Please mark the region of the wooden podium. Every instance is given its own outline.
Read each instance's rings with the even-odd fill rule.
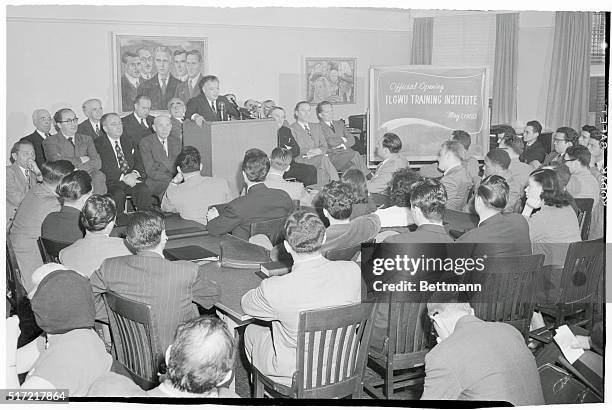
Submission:
[[[263,119],[259,120],[240,120],[221,122],[204,122],[201,127],[191,120],[186,120],[183,124],[183,145],[196,147],[201,154],[203,165],[203,175],[221,177],[227,180],[234,196],[238,196],[244,183],[241,171],[241,167],[245,152],[249,149],[258,148],[270,155],[271,151],[277,146],[277,125],[273,119]]]

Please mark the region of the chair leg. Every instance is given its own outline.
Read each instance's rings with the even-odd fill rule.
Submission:
[[[394,385],[393,376],[393,368],[392,366],[388,364],[386,368],[385,378],[384,383],[384,394],[387,400],[391,399],[393,395],[394,391],[394,388],[393,383]]]
[[[254,398],[264,398],[265,388],[263,383],[258,376],[259,372],[255,371],[253,373]]]

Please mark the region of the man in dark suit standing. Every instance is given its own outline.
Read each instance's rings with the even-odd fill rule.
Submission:
[[[39,168],[46,159],[43,147],[43,141],[49,136],[52,125],[52,118],[50,113],[44,109],[36,109],[32,115],[32,121],[35,127],[34,132],[22,138],[21,140],[29,141],[34,146],[36,161],[36,163]]]
[[[180,83],[176,78],[170,75],[170,68],[172,57],[170,49],[164,46],[159,46],[154,51],[154,61],[157,71],[155,75],[141,84],[138,90],[138,94],[150,96],[153,110],[165,110],[169,101],[175,94],[177,88]]]
[[[150,208],[153,200],[151,192],[145,182],[146,175],[139,153],[127,136],[123,135],[123,127],[119,115],[115,113],[108,113],[102,117],[101,122],[104,132],[101,138],[96,139],[94,143],[102,161],[102,171],[106,176],[106,182],[109,195],[113,198],[116,205],[118,225],[124,225],[127,221],[127,217],[124,212],[126,195],[131,195],[137,209],[145,210]]]
[[[160,198],[162,197],[172,178],[176,173],[175,162],[177,157],[181,150],[181,142],[175,138],[170,136],[172,125],[169,115],[160,115],[154,119],[154,126],[155,133],[144,138],[140,141],[139,148],[147,178],[147,183],[152,193]]]
[[[190,99],[187,103],[187,108],[186,117],[194,121],[201,127],[204,121],[218,121],[227,119],[228,116],[238,119],[240,115],[233,105],[224,97],[219,95],[219,79],[213,75],[208,75],[201,78],[198,86],[202,91],[202,93]]]
[[[83,102],[82,109],[87,119],[80,123],[77,130],[78,134],[88,135],[94,140],[101,135],[101,129],[100,120],[103,114],[103,108],[99,99],[90,99]]]
[[[150,305],[155,319],[154,330],[157,334],[162,353],[171,343],[176,329],[180,323],[199,316],[198,309],[194,302],[209,309],[218,298],[220,290],[217,284],[207,279],[206,274],[194,263],[186,261],[168,261],[164,259],[163,252],[167,239],[163,218],[158,214],[148,211],[133,214],[127,226],[126,244],[136,254],[106,259],[99,269],[95,271],[91,278],[91,283],[96,305],[96,318],[104,321],[108,320],[102,295],[108,291],[112,291],[124,297]]]
[[[264,182],[270,167],[270,163],[266,153],[258,149],[250,149],[245,154],[242,166],[242,173],[247,186],[246,195],[235,199],[219,208],[211,207],[207,215],[208,222],[207,227],[209,233],[213,235],[220,235],[228,233],[243,239],[248,239],[250,235],[250,223],[253,222],[285,217],[292,211],[293,205],[290,197],[285,191],[267,188]]]
[[[179,85],[176,90],[175,97],[180,98],[185,104],[192,98],[200,94],[201,92],[201,87],[199,87],[199,82],[202,77],[201,73],[202,59],[201,53],[197,50],[192,50],[187,52],[186,63],[187,71],[188,75],[187,79],[180,84]]]
[[[127,51],[122,56],[122,61],[124,69],[124,72],[121,78],[121,86],[122,106],[121,111],[125,112],[130,111],[137,95],[137,91],[141,81],[140,70],[141,62],[137,53]]]
[[[151,100],[148,96],[142,95],[138,95],[133,102],[133,112],[130,114],[122,118],[124,134],[131,140],[133,146],[137,147],[141,139],[144,137],[154,133],[153,127],[154,117],[149,114],[151,107]]]

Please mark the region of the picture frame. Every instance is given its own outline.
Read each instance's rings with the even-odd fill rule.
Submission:
[[[355,92],[356,76],[355,72],[356,68],[356,58],[324,57],[310,58],[305,58],[305,79],[306,89],[305,91],[306,99],[310,104],[315,105],[322,101],[329,101],[336,105],[349,104],[356,104]]]
[[[133,111],[133,99],[139,94],[150,95],[152,102],[151,113],[156,114],[167,111],[167,101],[176,96],[178,85],[186,79],[189,70],[195,70],[199,71],[200,76],[207,72],[208,62],[207,54],[208,48],[208,39],[203,37],[159,36],[128,35],[112,33],[113,101],[114,109],[122,115]],[[169,74],[163,93],[159,80],[154,82],[159,70],[165,71]],[[196,61],[198,54],[201,58],[199,62],[199,69],[193,65],[188,69],[187,59]],[[179,50],[187,52],[175,56],[174,53]],[[156,50],[161,55],[159,59],[155,58]],[[171,58],[163,57],[168,50]]]

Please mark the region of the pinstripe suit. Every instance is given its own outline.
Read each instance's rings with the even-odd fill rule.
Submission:
[[[203,272],[199,272],[199,266],[189,261],[167,261],[159,254],[149,251],[142,251],[135,255],[123,256],[106,259],[101,267],[90,277],[96,305],[96,318],[104,321],[108,320],[102,294],[108,291],[112,291],[124,297],[150,305],[152,309],[154,330],[158,336],[159,345],[162,353],[172,341],[177,327],[182,322],[199,316],[197,307],[191,302],[195,302],[208,309],[217,300],[220,290],[216,283],[208,280]]]

